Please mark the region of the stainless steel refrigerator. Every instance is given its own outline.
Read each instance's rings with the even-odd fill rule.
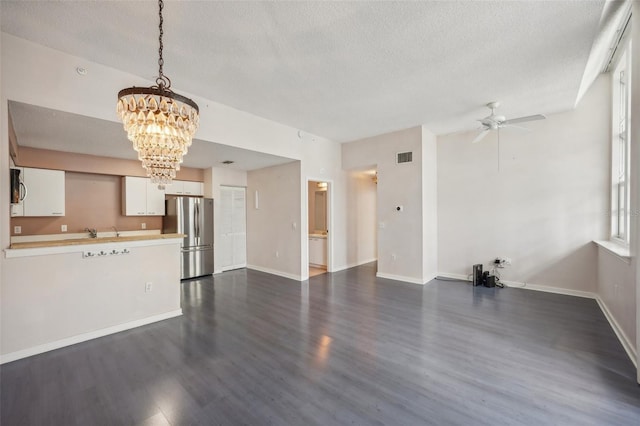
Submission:
[[[166,199],[166,212],[163,221],[163,233],[180,233],[185,234],[181,249],[181,279],[185,279],[212,274],[214,269],[213,245],[214,241],[213,222],[213,199],[190,197],[171,197]]]

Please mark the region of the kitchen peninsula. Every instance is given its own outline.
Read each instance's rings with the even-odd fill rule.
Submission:
[[[180,300],[180,248],[181,234],[155,234],[147,235],[13,243],[10,248],[4,250],[5,261],[2,273],[4,285],[0,305],[1,363],[6,362],[161,320],[181,315]]]

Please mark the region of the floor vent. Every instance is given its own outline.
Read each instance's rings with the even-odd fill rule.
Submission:
[[[396,159],[397,164],[405,163],[409,163],[412,162],[412,152],[403,152],[401,153],[397,153],[397,161]]]

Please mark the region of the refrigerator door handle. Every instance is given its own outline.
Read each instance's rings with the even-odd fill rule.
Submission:
[[[199,245],[200,241],[200,207],[199,202],[195,202],[195,225],[196,237],[198,245]]]
[[[181,252],[192,252],[199,251],[210,250],[213,248],[212,245],[205,245],[203,246],[190,247],[182,248]]]

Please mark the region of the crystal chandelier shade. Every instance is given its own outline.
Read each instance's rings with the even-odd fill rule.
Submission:
[[[187,99],[168,91],[154,88],[131,88],[121,91],[118,96],[117,112],[121,119],[128,136],[138,157],[152,182],[161,185],[170,184],[181,164],[185,155],[192,143],[193,136],[198,127],[199,117],[197,106]]]
[[[118,94],[117,111],[135,151],[138,153],[138,157],[152,182],[162,189],[174,179],[187,152],[199,124],[199,110],[197,104],[190,99],[175,93],[170,89],[171,80],[163,74],[163,19],[162,12],[164,5],[163,0],[159,0],[160,33],[159,40],[159,76],[156,80],[157,85],[149,87],[133,87],[121,90]]]

